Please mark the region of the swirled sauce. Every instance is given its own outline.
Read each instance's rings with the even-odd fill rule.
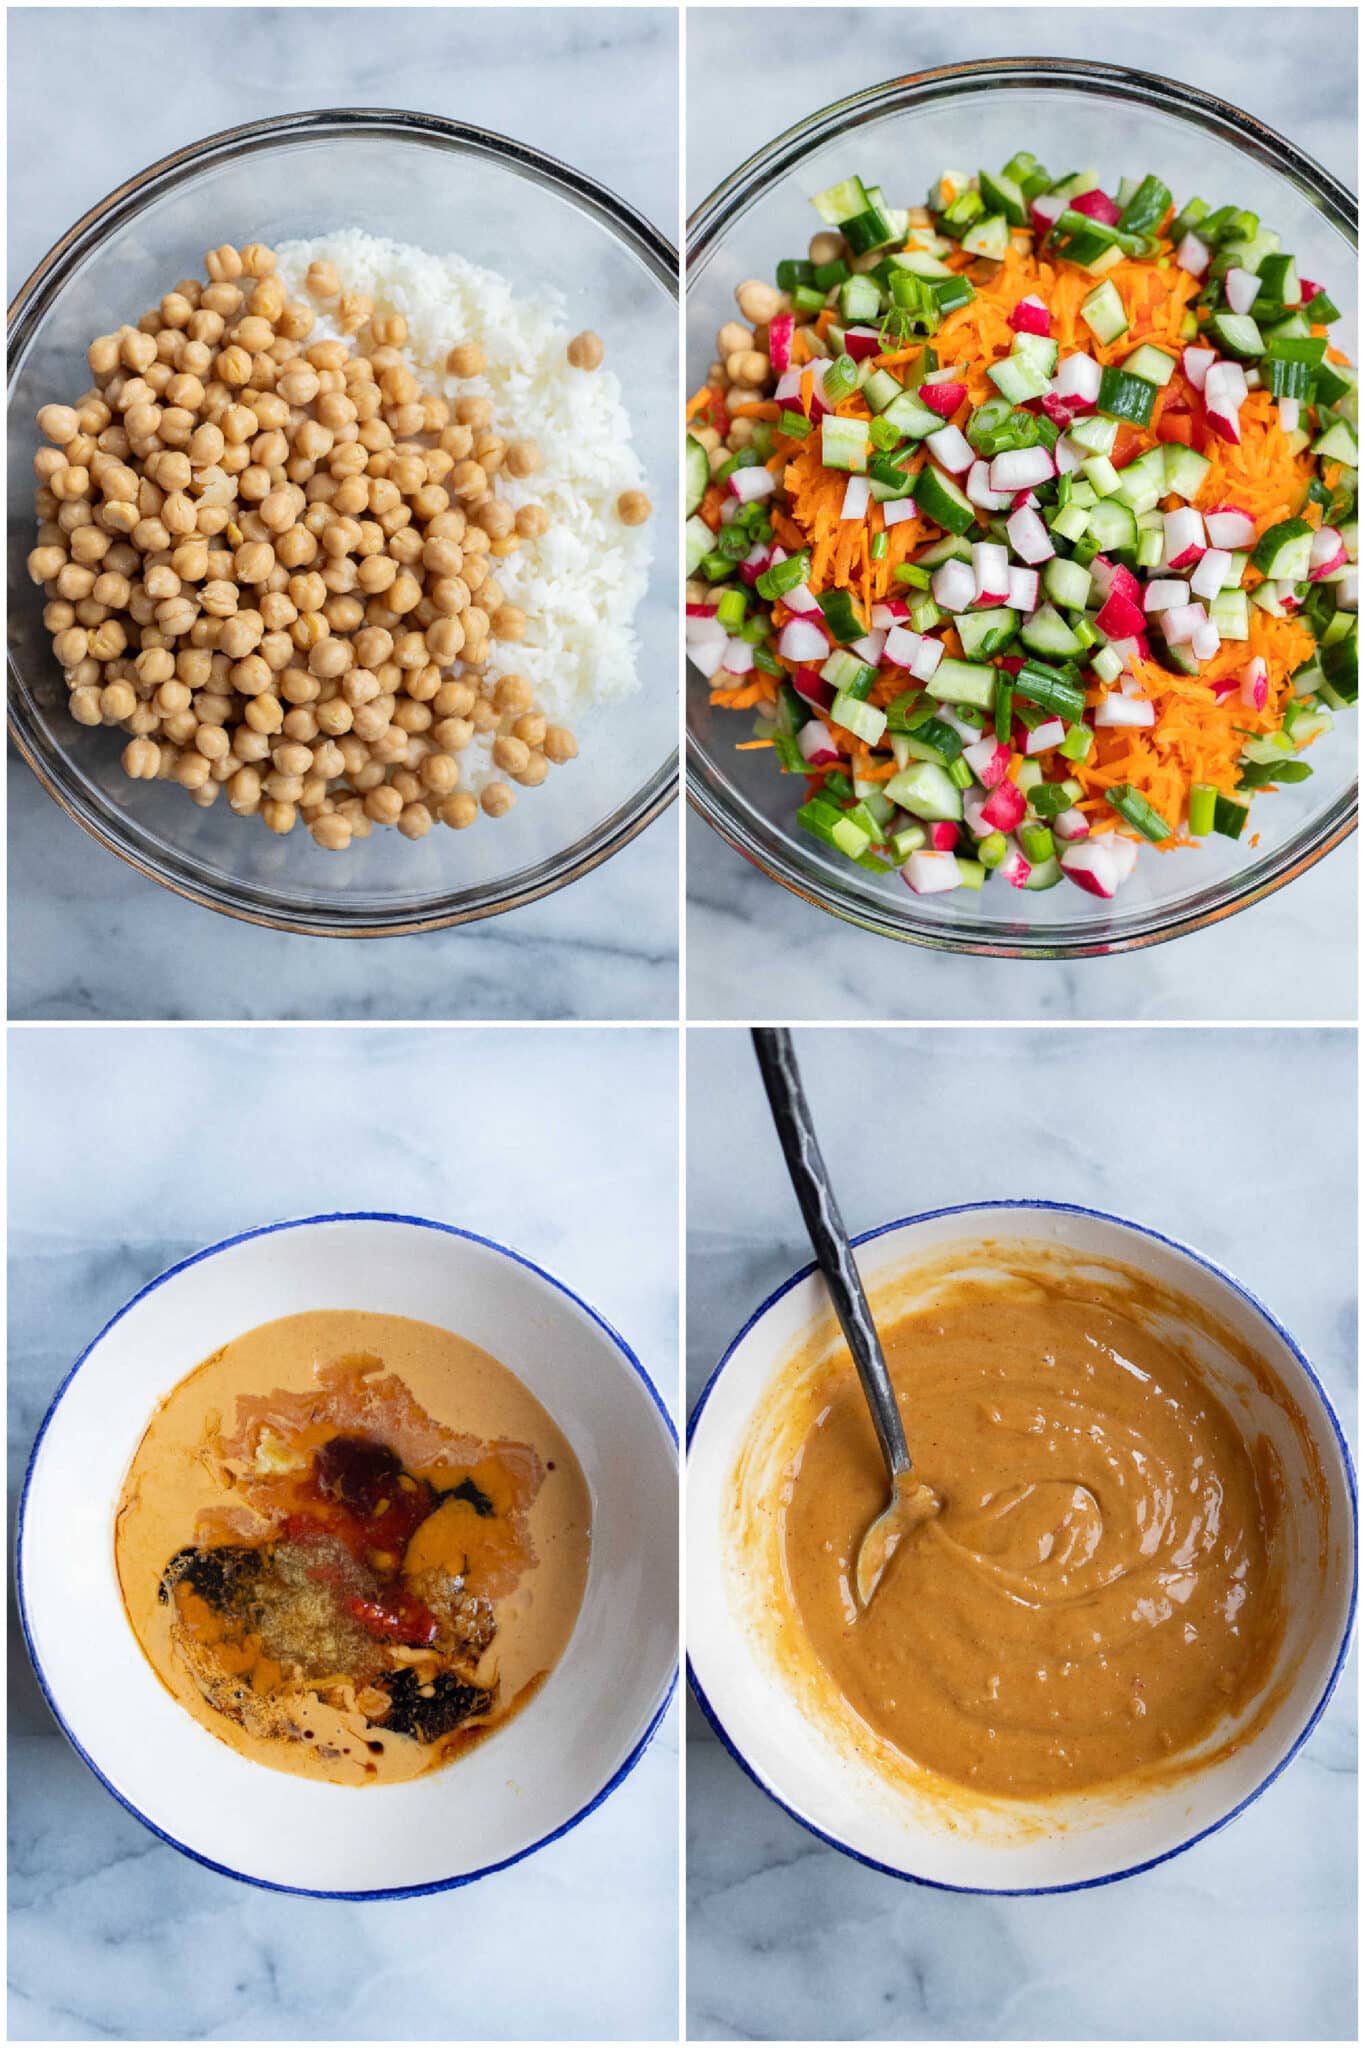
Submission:
[[[1120,1310],[1040,1286],[998,1295],[968,1289],[882,1331],[918,1477],[941,1497],[942,1508],[901,1543],[870,1606],[860,1613],[853,1590],[858,1538],[886,1500],[886,1475],[852,1364],[842,1353],[822,1378],[810,1404],[813,1418],[789,1468],[779,1522],[787,1583],[812,1647],[839,1691],[864,1722],[914,1762],[983,1793],[1035,1798],[1112,1781],[1166,1764],[1252,1700],[1270,1674],[1283,1625],[1274,1552],[1279,1476],[1268,1444],[1252,1445],[1180,1353]]]

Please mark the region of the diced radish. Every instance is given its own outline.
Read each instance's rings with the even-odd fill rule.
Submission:
[[[688,659],[703,676],[710,679],[720,671],[724,658],[726,640],[723,636],[688,645]]]
[[[1070,474],[1080,468],[1083,462],[1090,458],[1090,452],[1066,435],[1062,435],[1058,440],[1052,452],[1058,475],[1062,476]]]
[[[914,498],[907,494],[904,498],[886,500],[883,504],[882,509],[884,526],[889,528],[906,520],[915,518],[918,514],[918,508]]]
[[[769,565],[771,558],[771,550],[761,544],[757,544],[737,567],[737,573],[746,584],[752,586]]]
[[[804,617],[790,619],[783,628],[778,641],[778,652],[784,659],[801,664],[822,664],[829,656],[829,641],[823,629]]]
[[[1043,447],[1005,451],[994,457],[990,465],[990,483],[993,490],[1013,492],[1030,489],[1051,480],[1056,472],[1051,454]]]
[[[987,792],[995,789],[1004,779],[1007,773],[1010,757],[1010,748],[992,736],[984,736],[964,748],[963,757],[976,778]],[[995,828],[988,824],[987,831]]]
[[[719,514],[722,524],[728,524],[738,517],[743,509],[738,500],[733,497],[727,495],[721,505]]]
[[[1218,677],[1211,679],[1210,685],[1216,702],[1220,703],[1227,697],[1238,692],[1240,688],[1239,680],[1234,677]]]
[[[1136,635],[1143,628],[1143,611],[1127,595],[1113,589],[1095,618],[1098,628],[1111,642]]]
[[[1329,526],[1324,526],[1315,532],[1310,549],[1309,581],[1322,580],[1347,564],[1348,559],[1343,538],[1338,530]]]
[[[832,707],[836,693],[833,685],[825,681],[813,667],[799,667],[792,676],[792,687],[803,700],[819,710],[828,710]]]
[[[800,584],[783,594],[782,601],[791,612],[803,615],[815,615],[822,618],[817,601],[807,585]]]
[[[856,361],[875,355],[881,351],[883,344],[878,330],[869,327],[855,326],[845,330],[844,343],[845,352]]]
[[[995,828],[985,821],[981,814],[986,799],[984,795],[977,791],[964,792],[963,801],[964,821],[973,838],[979,840],[989,837]]]
[[[931,582],[932,595],[936,603],[945,610],[960,612],[967,610],[975,603],[977,586],[975,575],[970,564],[949,558],[934,571]]]
[[[1204,552],[1190,579],[1190,590],[1195,597],[1210,601],[1222,590],[1231,567],[1231,554],[1223,549],[1211,547]]]
[[[1190,644],[1192,654],[1199,662],[1207,662],[1215,658],[1221,648],[1221,637],[1217,627],[1208,619],[1197,625],[1191,637]]]
[[[1349,564],[1346,568],[1338,574],[1335,584],[1336,597],[1338,608],[1354,612],[1358,610],[1358,567],[1354,564]]]
[[[1285,611],[1292,613],[1300,608],[1300,600],[1295,584],[1287,579],[1279,579],[1273,584],[1276,598]]]
[[[1300,303],[1306,305],[1323,290],[1322,286],[1305,278],[1300,278],[1300,285],[1301,296]]]
[[[1013,510],[1037,508],[1039,501],[1035,492],[1031,490],[1019,490],[1011,495],[1011,505]]]
[[[1113,852],[1105,842],[1114,835],[1106,834],[1101,837],[1088,837],[1065,846],[1059,857],[1063,872],[1074,882],[1089,893],[1107,900],[1116,894],[1119,881],[1117,865]]]
[[[1089,822],[1085,813],[1075,806],[1058,814],[1050,823],[1054,838],[1064,843],[1071,843],[1086,837],[1090,834]]]
[[[1011,846],[998,871],[1004,881],[1014,888],[1021,889],[1026,887],[1032,871],[1031,865],[1016,844]]]
[[[960,884],[960,876],[955,855],[951,853],[925,850],[912,854],[909,861],[900,871],[902,878],[915,893],[939,893],[956,889]]]
[[[1052,380],[1051,390],[1054,395],[1066,402],[1073,411],[1092,409],[1098,398],[1102,372],[1100,363],[1086,353],[1075,353],[1062,359]]]
[[[1008,571],[1009,585],[1006,602],[1011,608],[1027,613],[1036,609],[1038,604],[1039,576],[1037,570],[1021,567],[1011,564]]]
[[[1300,430],[1301,404],[1297,398],[1281,397],[1277,403],[1278,422],[1284,434],[1293,434]]]
[[[1143,694],[1142,685],[1132,673],[1125,669],[1117,679],[1117,687],[1124,696],[1140,698]]]
[[[685,608],[686,616],[689,620],[698,619],[708,620],[716,618],[718,611],[718,604],[696,603],[688,601]]]
[[[1070,199],[1069,205],[1072,210],[1082,213],[1109,226],[1115,226],[1120,218],[1121,210],[1114,200],[1098,188]]]
[[[927,636],[922,639],[910,661],[910,672],[917,680],[925,682],[930,681],[937,671],[945,652],[942,641]]]
[[[1130,878],[1137,867],[1140,849],[1137,841],[1117,832],[1109,835],[1117,880],[1119,887]]]
[[[1202,393],[1207,373],[1217,359],[1215,350],[1187,345],[1182,352],[1182,365],[1185,377],[1193,388]]]
[[[904,625],[899,623],[888,629],[883,649],[883,658],[895,666],[908,669],[921,642],[921,636]]]
[[[1066,208],[1067,201],[1052,194],[1041,194],[1029,202],[1031,221],[1035,233],[1041,236],[1046,235]]]
[[[1248,550],[1256,539],[1256,522],[1250,513],[1235,505],[1225,504],[1216,507],[1205,514],[1205,525],[1210,545],[1217,548],[1236,551]]]
[[[774,389],[774,400],[786,409],[802,412],[801,386],[802,370],[798,367],[789,367],[782,372]]]
[[[1238,364],[1221,360],[1214,363],[1206,375],[1203,394],[1208,423],[1221,438],[1229,443],[1241,443],[1240,408],[1247,398],[1249,389],[1246,376]]]
[[[833,765],[841,758],[827,726],[820,719],[810,719],[797,732],[797,745],[804,759],[813,766],[824,766]]]
[[[795,315],[790,312],[780,312],[773,315],[769,322],[768,351],[774,372],[781,374],[787,371],[791,365],[791,350],[795,327]]]
[[[1051,317],[1047,308],[1040,298],[1031,294],[1018,302],[1008,317],[1008,325],[1017,332],[1025,332],[1049,338],[1052,331]]]
[[[952,821],[926,821],[925,826],[929,848],[936,851],[953,851],[958,843],[959,829]]]
[[[967,398],[967,386],[962,382],[945,380],[936,382],[927,382],[919,388],[918,396],[923,404],[943,418],[949,419]]]
[[[1209,621],[1203,604],[1189,603],[1170,608],[1162,615],[1162,632],[1169,645],[1182,645],[1192,641],[1197,630]]]
[[[974,452],[960,429],[950,423],[928,436],[926,445],[940,466],[954,476],[964,474],[969,471],[975,459]]]
[[[861,660],[872,666],[878,665],[882,658],[887,636],[886,630],[874,629],[849,645],[849,650]]]
[[[777,481],[776,476],[761,464],[734,470],[729,477],[729,491],[743,504],[765,497],[775,490]]]
[[[1240,315],[1249,315],[1260,290],[1260,281],[1256,275],[1238,266],[1231,266],[1224,277],[1224,290],[1227,303],[1233,313]]]
[[[1266,662],[1261,657],[1254,657],[1244,670],[1240,682],[1240,696],[1242,703],[1250,709],[1259,711],[1264,709],[1268,698],[1268,674]]]
[[[841,520],[863,520],[866,516],[870,500],[870,480],[864,475],[850,475],[846,484],[840,514]]]
[[[1207,549],[1202,517],[1193,506],[1185,505],[1164,513],[1163,520],[1165,543],[1165,566],[1173,570],[1192,567]]]
[[[1139,728],[1152,726],[1155,721],[1155,708],[1149,700],[1127,697],[1118,692],[1110,691],[1095,709],[1093,716],[1095,727],[1126,727]]]
[[[976,604],[984,606],[1000,606],[1006,604],[1008,597],[1008,554],[1005,546],[990,542],[974,542],[972,546],[972,568],[976,585]]]
[[[982,458],[973,462],[964,488],[969,501],[980,509],[989,511],[1006,509],[1011,501],[1011,493],[992,490],[989,480],[989,463]]]
[[[1074,415],[1073,408],[1065,401],[1050,391],[1042,395],[1036,403],[1041,413],[1063,432],[1069,426]]]
[[[1189,588],[1187,582],[1177,579],[1159,579],[1154,580],[1147,585],[1144,592],[1144,611],[1150,615],[1188,604]]]
[[[1027,733],[1025,753],[1030,756],[1039,755],[1061,744],[1066,736],[1066,725],[1060,718],[1050,718]]]
[[[1024,819],[1027,801],[1018,786],[1006,777],[998,783],[982,810],[981,816],[996,830],[1011,832]]]
[[[1175,259],[1179,267],[1195,277],[1202,277],[1207,269],[1210,259],[1210,249],[1191,232],[1186,232],[1175,251]]]
[[[1024,563],[1032,565],[1052,558],[1055,551],[1050,535],[1042,519],[1036,511],[1024,507],[1012,513],[1005,526],[1011,547]]]
[[[736,636],[727,640],[722,666],[729,675],[742,676],[751,672],[754,667],[754,647],[748,642]]]
[[[871,624],[874,629],[888,630],[909,617],[909,605],[903,599],[890,599],[874,605],[871,615]]]

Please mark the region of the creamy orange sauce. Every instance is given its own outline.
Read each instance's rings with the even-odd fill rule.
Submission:
[[[940,1280],[923,1305],[879,1325],[916,1472],[942,1504],[902,1540],[866,1610],[854,1596],[858,1542],[889,1497],[886,1473],[851,1361],[841,1343],[800,1361],[773,1393],[737,1472],[732,1534],[738,1584],[789,1677],[811,1702],[824,1697],[867,1739],[857,1744],[987,1800],[1038,1799],[1187,1769],[1237,1717],[1259,1712],[1283,1636],[1283,1471],[1269,1439],[1248,1435],[1218,1399],[1133,1274],[1115,1291],[1062,1267]]]
[[[540,1403],[505,1365],[453,1333],[406,1318],[319,1310],[266,1324],[237,1338],[189,1374],[158,1406],[129,1469],[116,1518],[115,1558],[129,1622],[166,1688],[213,1734],[253,1760],[298,1774],[353,1785],[403,1781],[448,1761],[504,1721],[531,1697],[562,1655],[576,1620],[587,1576],[591,1504],[574,1451]],[[340,1454],[390,1463],[393,1483],[376,1484],[357,1510]],[[431,1701],[440,1687],[459,1688],[461,1724],[433,1729]],[[225,1598],[218,1559],[249,1574],[241,1600]],[[204,1553],[216,1578],[197,1575]]]

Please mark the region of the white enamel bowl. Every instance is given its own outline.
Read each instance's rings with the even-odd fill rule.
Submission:
[[[23,1628],[41,1686],[64,1732],[107,1788],[155,1833],[213,1869],[269,1887],[346,1898],[423,1893],[462,1884],[511,1864],[582,1821],[633,1768],[660,1720],[677,1676],[676,1437],[658,1393],[625,1342],[569,1289],[515,1252],[449,1226],[397,1215],[342,1215],[275,1224],[211,1247],[156,1279],[120,1310],[74,1366],[47,1414],[30,1463],[19,1516],[18,1577]],[[318,1307],[393,1313],[445,1326],[491,1352],[519,1376],[553,1416],[577,1454],[593,1499],[592,1557],[583,1607],[565,1654],[538,1695],[506,1726],[447,1769],[402,1785],[354,1789],[314,1783],[248,1762],[210,1735],[161,1687],[125,1617],[114,1568],[113,1520],[123,1478],[156,1402],[205,1356],[249,1326]]]
[[[853,1746],[804,1710],[740,1615],[722,1531],[728,1487],[764,1394],[816,1325],[833,1323],[822,1281],[807,1267],[766,1301],[735,1339],[700,1399],[691,1424],[687,1487],[688,1652],[693,1687],[716,1733],[746,1771],[790,1813],[829,1844],[889,1874],[952,1889],[1020,1894],[1072,1889],[1115,1881],[1179,1853],[1234,1818],[1280,1774],[1304,1742],[1327,1704],[1345,1658],[1356,1601],[1356,1495],[1348,1449],[1325,1393],[1301,1350],[1265,1307],[1204,1257],[1147,1229],[1091,1210],[1049,1203],[1001,1202],[941,1211],[887,1225],[859,1240],[858,1262],[875,1314],[878,1295],[920,1262],[961,1246],[964,1262],[985,1239],[1128,1265],[1209,1318],[1269,1367],[1301,1413],[1318,1462],[1326,1508],[1326,1570],[1319,1570],[1319,1533],[1302,1441],[1231,1349],[1189,1324],[1181,1336],[1224,1403],[1250,1433],[1266,1429],[1286,1466],[1287,1633],[1269,1691],[1283,1690],[1271,1713],[1240,1749],[1196,1773],[1120,1801],[1093,1794],[1072,1798],[1063,1809],[1017,1803],[953,1828],[940,1807],[892,1787]]]

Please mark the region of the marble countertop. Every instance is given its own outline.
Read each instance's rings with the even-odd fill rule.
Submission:
[[[695,1018],[1093,1018],[1097,1019],[1352,1018],[1356,1015],[1356,858],[1342,849],[1280,894],[1206,932],[1129,956],[1069,963],[995,962],[913,951],[847,928],[773,884],[698,821],[688,821],[688,1012]],[[1298,142],[1353,190],[1356,182],[1354,19],[1340,10],[1186,9],[1164,18],[1159,47],[1154,50],[1149,13],[1107,6],[1095,46],[1079,48],[1065,16],[1045,16],[1034,8],[840,10],[837,33],[817,33],[810,11],[709,8],[691,13],[688,26],[687,203],[693,209],[747,155],[801,116],[881,78],[989,56],[1079,55],[1163,72],[1259,116]],[[1305,34],[1342,50],[1342,68],[1301,62]],[[745,143],[736,142],[732,81],[745,80]]]
[[[34,1029],[12,1034],[9,1105],[12,1158],[8,1475],[14,1489],[53,1391],[79,1351],[135,1289],[189,1251],[254,1222],[329,1207],[393,1208],[460,1222],[523,1250],[574,1286],[621,1330],[676,1407],[676,1036],[670,1031],[596,1032],[138,1031],[111,1033],[82,1055],[68,1031]],[[28,2039],[673,2039],[677,2029],[678,1713],[675,1702],[636,1770],[587,1821],[511,1870],[457,1892],[400,1902],[340,1904],[268,1894],[209,1872],[156,1841],[102,1789],[62,1738],[42,1702],[10,1617],[10,2038]],[[290,1146],[301,1088],[343,1120],[325,1143]]]
[[[306,40],[291,9],[123,10],[117,37],[97,10],[30,10],[10,23],[10,292],[71,222],[149,160],[240,122],[326,105],[409,107],[456,116],[530,141],[615,189],[676,240],[678,206],[676,15],[668,9],[460,10],[457,27],[435,43],[405,27],[403,9],[310,9]],[[462,929],[369,944],[293,937],[239,924],[180,900],[116,860],[61,814],[21,762],[9,774],[10,1012],[13,1018],[670,1018],[677,1015],[678,822],[673,810],[599,870],[541,904]],[[60,75],[78,148],[54,151],[43,121],[44,81]],[[148,111],[142,122],[124,118],[131,105]]]
[[[687,1765],[689,2034],[692,2039],[1248,2040],[1353,2038],[1356,2020],[1356,1735],[1353,1655],[1334,1701],[1292,1768],[1232,1827],[1147,1875],[1084,1894],[1024,1900],[958,1896],[897,1883],[825,1848],[738,1771],[689,1701]],[[912,1208],[1018,1193],[1078,1201],[1156,1224],[1227,1266],[1281,1317],[1312,1359],[1355,1440],[1355,1048],[1353,1032],[1080,1031],[857,1033],[798,1031],[796,1046],[848,1227],[856,1233]],[[688,1404],[746,1316],[809,1255],[745,1033],[693,1030],[689,1035]],[[832,1113],[851,1057],[869,1094],[904,1088],[907,1070],[952,1087],[955,1144],[909,1187],[892,1148],[864,1146]],[[1226,1142],[1226,1104],[1277,1102],[1292,1084],[1294,1143],[1243,1146],[1233,1202],[1212,1203],[1202,1169]],[[1088,1084],[1085,1137],[1056,1129],[1049,1074]],[[1011,1130],[1002,1139],[996,1107],[1002,1075],[1028,1073],[1035,1086],[1010,1088]]]

